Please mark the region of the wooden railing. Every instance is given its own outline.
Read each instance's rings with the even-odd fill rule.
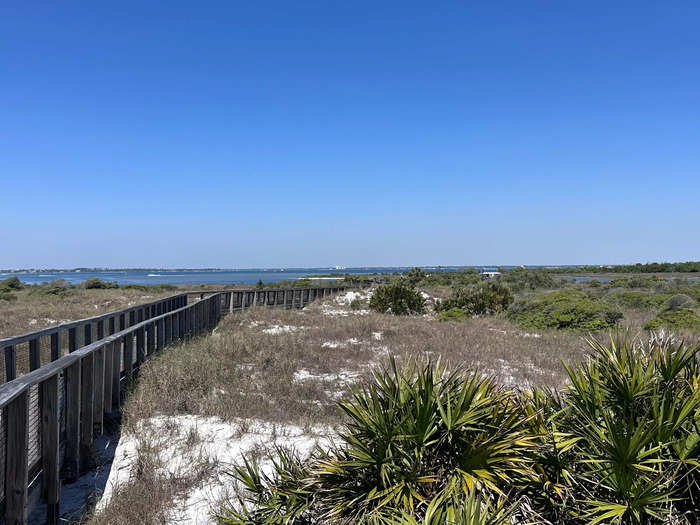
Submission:
[[[118,413],[125,393],[137,377],[140,366],[146,359],[171,343],[203,334],[214,327],[222,315],[256,305],[300,308],[318,298],[345,290],[345,286],[278,290],[239,290],[207,291],[198,301],[188,304],[187,295],[200,292],[189,292],[151,303],[11,338],[0,340],[0,346],[13,348],[4,355],[16,357],[17,344],[29,342],[30,370],[0,386],[0,520],[8,525],[27,524],[29,489],[35,490],[34,483],[40,483],[40,494],[47,507],[46,522],[53,525],[59,522],[61,480],[75,480],[79,474],[89,469],[93,439],[104,431],[104,416]],[[51,361],[41,367],[41,353],[37,348],[42,337],[49,337]],[[69,337],[68,354],[61,355],[61,346],[55,339],[66,329]],[[82,329],[85,345],[78,346],[76,331]],[[92,340],[92,325],[96,325],[97,340]],[[132,318],[126,327],[126,315]]]

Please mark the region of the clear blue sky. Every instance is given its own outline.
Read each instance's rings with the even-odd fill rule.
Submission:
[[[0,4],[0,267],[142,266],[243,267],[370,265],[613,263],[700,259],[700,2],[482,2],[175,2],[111,2],[103,6],[15,1]]]

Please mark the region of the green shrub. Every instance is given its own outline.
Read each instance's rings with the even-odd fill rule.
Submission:
[[[48,282],[32,286],[29,293],[33,295],[42,295],[64,297],[71,295],[75,293],[75,286],[69,283],[67,280],[61,278]]]
[[[117,283],[109,281],[104,281],[96,277],[92,277],[81,283],[85,289],[113,289],[119,287]]]
[[[475,285],[454,290],[451,298],[438,303],[436,309],[440,311],[444,311],[456,308],[463,310],[471,315],[495,314],[506,310],[510,304],[514,301],[514,297],[509,288],[497,281],[483,281]]]
[[[420,314],[424,312],[425,305],[425,301],[421,294],[408,285],[400,282],[379,286],[373,293],[369,303],[369,309],[382,313],[390,312],[397,315]]]
[[[414,267],[409,271],[404,273],[403,275],[409,285],[414,286],[418,285],[422,281],[427,277],[427,275],[424,270],[418,267]]]
[[[350,302],[350,306],[351,310],[360,310],[363,308],[363,304],[361,300],[359,299],[355,299]]]
[[[16,290],[20,290],[24,288],[24,283],[16,276],[12,276],[0,281],[0,289]]]
[[[556,468],[550,470],[553,479],[561,480],[571,475],[572,500],[566,511],[576,522],[633,524],[684,523],[681,517],[685,514],[689,523],[698,523],[700,484],[697,460],[700,456],[700,436],[697,421],[700,404],[698,348],[665,340],[642,344],[632,341],[623,333],[607,342],[589,341],[594,355],[582,366],[567,369],[570,381],[562,412],[550,421],[546,458],[557,451],[560,460]],[[673,505],[677,513],[674,519],[667,517]]]
[[[696,330],[700,329],[700,318],[694,310],[690,308],[682,308],[675,310],[665,310],[649,321],[643,327],[647,330],[656,330],[663,328],[674,330]]]
[[[570,290],[548,293],[527,298],[514,303],[509,309],[508,316],[519,323],[523,328],[542,329],[562,329],[594,331],[613,327],[624,316],[621,312],[608,303],[591,300],[582,292]]]
[[[302,462],[288,453],[278,454],[274,464],[281,466],[269,477],[262,474],[256,462],[249,460],[235,468],[235,476],[246,488],[241,511],[231,508],[224,509],[222,523],[234,524],[293,523],[383,523],[372,519],[398,517],[403,513],[422,509],[423,503],[437,495],[448,499],[476,491],[501,492],[531,476],[530,463],[525,452],[532,442],[524,433],[526,419],[509,393],[481,374],[460,369],[449,373],[438,363],[409,361],[400,369],[392,359],[388,368],[375,371],[374,380],[357,391],[352,400],[339,402],[348,419],[341,433],[342,444],[318,451],[308,462]]]
[[[511,289],[517,292],[528,289],[532,290],[544,288],[551,289],[560,287],[560,283],[553,278],[550,273],[542,269],[534,269],[516,268],[509,270],[505,270],[496,278],[500,281],[507,284]]]
[[[437,314],[437,319],[444,322],[451,321],[462,321],[472,318],[471,314],[467,310],[460,308],[454,307],[447,310],[441,311]]]
[[[663,294],[638,290],[612,290],[603,297],[604,301],[626,308],[650,310],[659,310],[669,298],[669,294]]]

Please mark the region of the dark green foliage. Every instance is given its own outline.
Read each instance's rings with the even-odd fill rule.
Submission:
[[[451,321],[463,321],[471,318],[472,316],[467,310],[460,308],[454,307],[449,309],[441,311],[437,314],[437,319],[444,322]]]
[[[355,299],[350,302],[350,306],[351,310],[361,310],[363,306],[363,305],[362,301],[358,299]]]
[[[535,442],[525,434],[525,418],[512,395],[481,374],[460,369],[448,373],[439,363],[410,361],[400,369],[392,359],[389,368],[374,371],[374,380],[356,392],[352,400],[339,403],[348,419],[340,435],[340,445],[317,451],[309,461],[301,463],[288,455],[278,453],[275,471],[271,479],[261,476],[255,462],[247,461],[236,469],[235,476],[247,489],[243,499],[243,512],[224,508],[222,523],[241,525],[259,524],[388,523],[385,519],[399,518],[403,512],[424,514],[425,502],[435,498],[453,499],[476,491],[494,494],[506,493],[512,486],[530,479],[532,474],[526,451]]]
[[[467,268],[456,271],[431,271],[422,279],[422,284],[430,286],[436,285],[447,286],[464,286],[477,283],[480,279],[480,277],[476,269],[472,268]]]
[[[71,284],[66,280],[61,278],[53,281],[32,286],[29,293],[33,295],[42,295],[64,297],[71,295],[75,293],[75,286]]]
[[[514,297],[509,288],[498,281],[482,281],[475,285],[455,289],[451,298],[438,303],[436,310],[443,311],[458,308],[464,311],[470,315],[484,315],[493,314],[505,311],[514,300]]]
[[[612,290],[603,297],[605,301],[615,305],[627,308],[639,309],[656,310],[660,309],[669,298],[669,294],[663,294],[639,290]]]
[[[700,436],[697,423],[700,402],[698,348],[666,340],[653,340],[647,344],[630,341],[624,333],[606,343],[588,341],[594,353],[587,364],[567,370],[571,382],[564,403],[564,412],[552,418],[550,442],[559,439],[571,446],[563,465],[564,469],[550,471],[563,479],[570,475],[571,496],[575,501],[567,510],[573,518],[596,523],[600,521],[634,525],[663,523],[684,523],[680,517],[685,513],[689,523],[697,523],[700,491],[697,460],[700,456]],[[672,499],[677,514],[674,520],[666,519]],[[557,437],[557,430],[564,431]]]
[[[421,294],[405,283],[398,282],[396,283],[379,286],[373,293],[369,303],[369,309],[382,313],[390,312],[396,315],[421,314],[424,311],[425,301]]]
[[[690,308],[681,308],[674,310],[665,310],[644,325],[644,328],[648,330],[656,330],[663,328],[674,330],[700,330],[700,318],[694,310]]]
[[[117,283],[109,281],[104,281],[100,279],[95,277],[91,277],[82,283],[82,286],[86,289],[113,289],[119,287]]]
[[[607,303],[590,299],[584,293],[573,290],[568,290],[549,293],[526,298],[516,302],[509,309],[508,316],[519,323],[523,328],[546,329],[562,329],[594,331],[613,327],[624,316],[621,312],[611,305]]]
[[[413,267],[410,271],[403,274],[406,280],[411,286],[415,286],[425,279],[427,275],[424,270],[418,267]]]
[[[683,273],[700,272],[700,261],[687,261],[689,262],[667,263],[669,262],[643,264],[639,263],[632,265],[602,266],[578,266],[574,270],[584,273],[672,273]]]
[[[0,290],[6,289],[9,290],[20,290],[24,288],[24,283],[16,276],[12,276],[0,281]]]
[[[547,289],[552,289],[560,287],[560,283],[553,278],[550,273],[542,269],[534,269],[517,268],[510,270],[501,270],[501,275],[496,278],[507,284],[511,290],[518,292],[525,290],[533,290],[542,288]]]
[[[623,288],[640,289],[644,288],[653,289],[659,288],[663,289],[669,285],[669,283],[665,278],[650,276],[652,277],[638,276],[625,278],[617,278],[607,282],[607,286],[611,288]]]

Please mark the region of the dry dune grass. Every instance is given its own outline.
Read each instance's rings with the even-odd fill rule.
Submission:
[[[15,292],[18,300],[9,302],[0,300],[0,338],[10,337],[57,324],[110,312],[131,306],[152,301],[158,298],[172,295],[177,292],[145,292],[137,290],[121,289],[76,289],[74,294],[63,297],[48,295],[30,295],[27,290]]]

